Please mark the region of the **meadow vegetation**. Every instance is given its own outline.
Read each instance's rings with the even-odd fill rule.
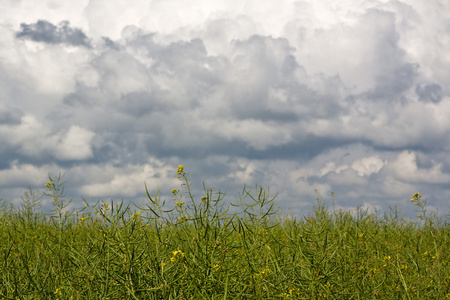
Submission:
[[[396,208],[385,214],[372,214],[360,208],[355,212],[329,210],[320,196],[312,214],[296,217],[281,214],[269,189],[259,187],[245,188],[230,207],[223,192],[204,188],[204,195],[197,197],[192,194],[189,174],[180,165],[176,172],[181,185],[172,190],[171,198],[164,201],[158,192],[151,194],[145,185],[147,197],[145,204],[126,204],[122,201],[100,202],[77,209],[69,209],[70,200],[64,194],[64,183],[61,176],[50,175],[43,194],[30,190],[25,193],[21,204],[15,206],[4,200],[0,213],[0,299],[450,299],[450,231],[448,219],[426,211],[426,201],[418,192],[412,196],[411,205],[417,205],[418,217],[415,221],[406,220]],[[38,209],[44,196],[53,200],[53,213],[45,214]]]

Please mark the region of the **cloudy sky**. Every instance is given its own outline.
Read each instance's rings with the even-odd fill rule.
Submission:
[[[134,0],[82,0],[78,1],[48,0],[0,0],[0,193],[8,202],[18,201],[28,187],[42,190],[49,174],[65,173],[66,192],[80,206],[82,197],[95,201],[99,199],[134,200],[143,199],[145,185],[166,195],[179,186],[175,171],[180,163],[190,172],[196,194],[201,196],[202,183],[226,191],[233,199],[244,186],[258,184],[279,192],[278,203],[286,211],[307,213],[316,200],[315,188],[328,200],[334,191],[336,208],[373,207],[385,212],[395,205],[408,215],[415,216],[414,208],[408,199],[418,191],[428,199],[430,208],[438,208],[442,216],[449,212],[450,180],[450,2],[446,0],[343,0],[267,1],[245,0]]]

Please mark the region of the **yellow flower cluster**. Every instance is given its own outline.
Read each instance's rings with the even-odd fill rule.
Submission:
[[[45,186],[47,191],[51,191],[51,187],[54,186],[54,182],[52,181],[50,181],[46,183]]]
[[[45,185],[47,188],[50,188],[50,186],[54,185],[54,182],[52,181],[47,182]]]
[[[422,196],[420,193],[415,193],[417,194],[414,194],[412,199],[410,201],[414,203],[414,205],[419,206],[421,205],[420,200]],[[427,200],[425,199],[423,199],[423,201],[425,204]]]
[[[270,271],[269,269],[265,269],[259,272],[260,273],[255,273],[255,275],[253,275],[257,278],[261,278],[266,277],[270,275]]]
[[[182,175],[183,174],[184,166],[185,165],[179,165],[177,169],[177,173],[178,175]]]
[[[289,291],[289,293],[284,293],[280,294],[280,298],[281,297],[285,299],[294,298],[296,296],[300,295],[300,289],[292,288]]]
[[[170,259],[171,262],[174,262],[185,256],[185,254],[179,250],[177,250],[172,252],[173,256]]]

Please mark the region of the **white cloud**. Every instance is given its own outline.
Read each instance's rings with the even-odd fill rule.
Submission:
[[[272,124],[267,122],[254,120],[244,120],[240,121],[231,121],[227,122],[218,128],[217,129],[226,139],[231,140],[235,139],[244,141],[248,146],[258,150],[264,150],[271,146],[282,145],[291,141],[292,139],[289,132],[282,132],[286,131],[283,127],[276,124]]]
[[[46,147],[45,145],[46,141],[45,138],[49,133],[50,131],[32,115],[26,115],[20,118],[22,119],[19,124],[0,126],[0,138],[10,145],[15,147],[19,147],[21,153],[28,156],[39,156]]]
[[[76,125],[71,126],[67,131],[52,133],[50,129],[32,115],[26,115],[21,118],[20,124],[0,126],[0,138],[5,140],[9,146],[18,147],[20,152],[24,155],[36,158],[52,157],[53,155],[60,160],[84,160],[93,156],[91,143],[94,137],[95,133]]]
[[[372,157],[367,157],[360,160],[358,160],[352,163],[351,167],[356,171],[357,171],[359,176],[367,176],[376,173],[378,173],[385,164],[382,159],[378,156],[370,156]]]
[[[145,191],[145,183],[147,184],[150,193],[157,190],[159,185],[163,194],[169,195],[171,189],[179,187],[180,182],[170,174],[175,172],[176,168],[166,165],[162,162],[153,158],[148,161],[150,162],[140,165],[130,165],[120,168],[109,165],[94,168],[91,170],[101,176],[98,179],[92,175],[87,177],[94,182],[87,182],[81,186],[81,193],[90,197],[133,197],[139,194],[143,195]]]
[[[93,153],[91,144],[94,137],[95,133],[75,125],[70,127],[66,134],[62,138],[59,142],[54,150],[55,154],[58,159],[65,160],[83,160],[92,157]]]
[[[442,163],[436,163],[430,168],[419,168],[417,164],[417,157],[415,152],[409,151],[402,151],[398,156],[396,160],[389,165],[389,167],[398,178],[408,183],[448,183],[450,180],[450,174],[444,174],[442,171]]]
[[[11,163],[7,169],[0,170],[0,184],[2,187],[2,189],[16,187],[23,187],[23,185],[38,185],[45,181],[45,178],[48,173],[48,168],[51,168],[55,166],[47,165],[39,167],[31,164],[21,164],[16,160]]]

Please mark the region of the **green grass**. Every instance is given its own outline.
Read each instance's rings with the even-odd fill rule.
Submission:
[[[245,188],[231,208],[226,206],[223,193],[205,189],[204,197],[193,197],[188,176],[181,165],[177,171],[182,186],[172,191],[173,199],[164,203],[158,193],[151,195],[147,189],[147,202],[143,205],[125,205],[121,202],[99,203],[76,210],[67,210],[70,201],[64,196],[64,188],[61,176],[50,178],[43,196],[30,190],[26,193],[19,208],[4,202],[0,214],[0,299],[450,299],[450,233],[448,220],[426,212],[426,199],[419,194],[414,194],[411,205],[417,206],[420,218],[415,222],[407,221],[396,209],[385,215],[372,215],[366,210],[358,210],[354,213],[328,210],[320,197],[314,210],[310,215],[299,218],[280,215],[269,190],[259,187]],[[43,197],[51,197],[54,210],[51,215],[42,213],[38,209]]]

